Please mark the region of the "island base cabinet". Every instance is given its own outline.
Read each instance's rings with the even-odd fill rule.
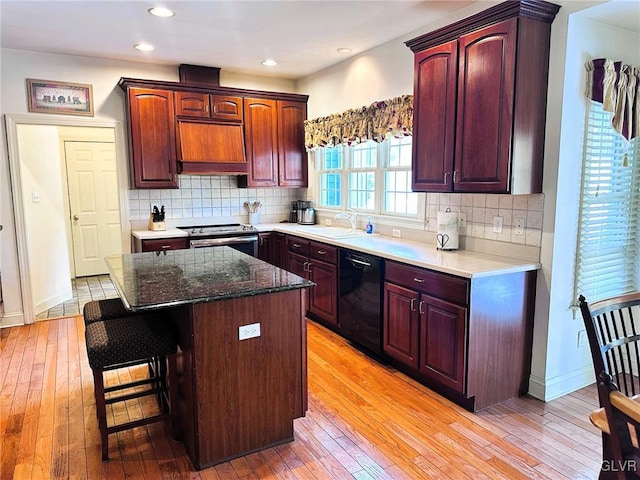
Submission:
[[[191,305],[178,311],[176,318],[180,334],[179,383],[180,419],[185,446],[195,468],[199,470],[256,451],[293,440],[293,420],[305,415],[307,407],[306,346],[306,326],[303,312],[306,307],[304,290],[287,291]],[[259,336],[239,340],[239,327],[258,323],[260,327]]]

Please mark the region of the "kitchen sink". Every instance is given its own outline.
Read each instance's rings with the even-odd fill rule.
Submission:
[[[306,230],[309,234],[316,235],[321,237],[334,239],[347,238],[366,236],[372,234],[368,234],[363,230],[361,230],[344,227],[313,227]]]

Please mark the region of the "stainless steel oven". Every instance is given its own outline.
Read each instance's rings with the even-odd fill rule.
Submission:
[[[189,242],[190,248],[197,248],[213,246],[230,246],[230,247],[252,256],[257,256],[258,238],[258,230],[254,227],[250,225],[236,224],[225,224],[223,225],[212,225],[181,227],[178,228],[185,231],[189,234]]]

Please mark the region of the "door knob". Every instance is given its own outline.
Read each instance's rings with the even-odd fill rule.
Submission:
[[[79,216],[77,215],[73,215],[73,220],[75,221],[79,220]]]

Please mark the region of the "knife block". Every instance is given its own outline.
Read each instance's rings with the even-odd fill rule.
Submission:
[[[165,231],[166,229],[166,224],[164,220],[162,221],[154,221],[153,218],[153,214],[150,214],[149,219],[148,226],[148,230],[155,231]]]

